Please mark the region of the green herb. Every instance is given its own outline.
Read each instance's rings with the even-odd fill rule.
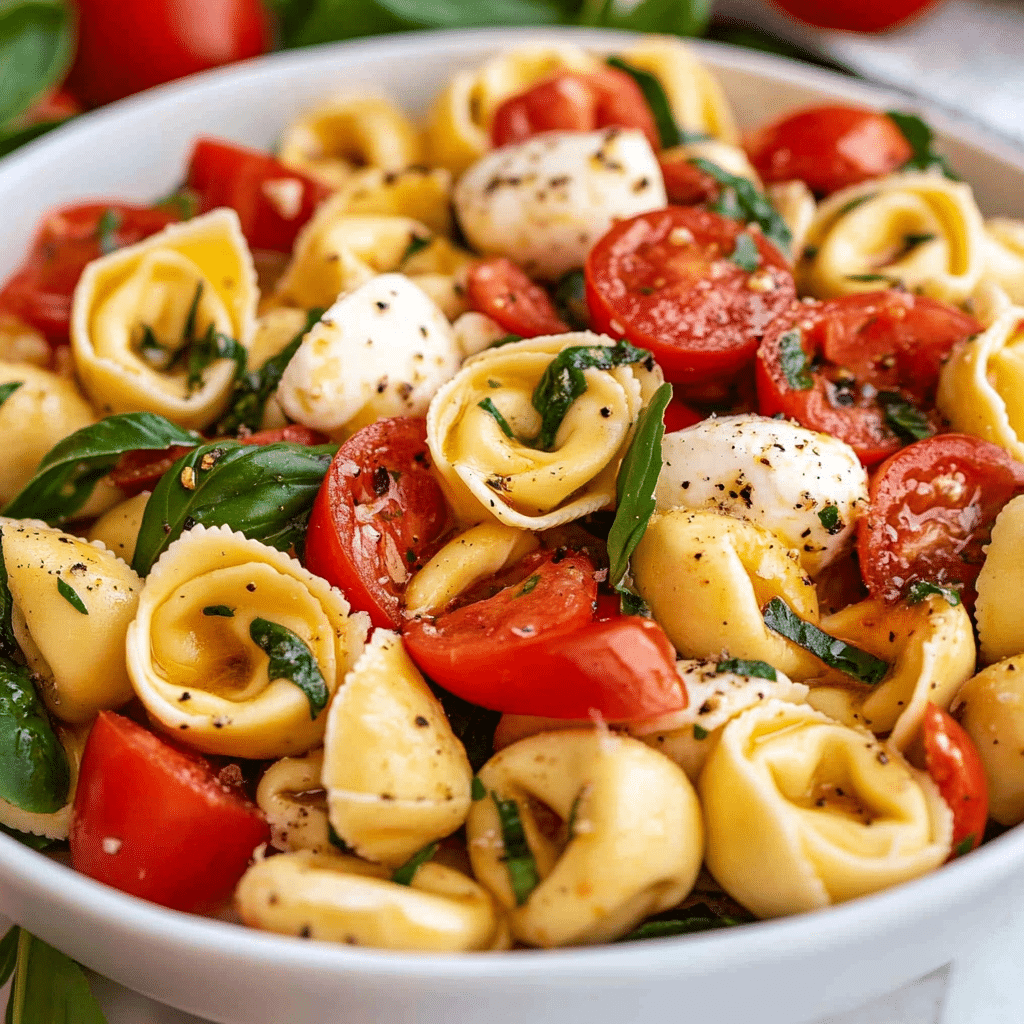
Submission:
[[[581,24],[638,32],[672,33],[684,36],[698,36],[703,34],[708,25],[711,5],[710,0],[640,0],[636,3],[625,4],[610,0],[584,0],[583,4],[562,2],[562,7],[569,20],[574,20]],[[573,13],[578,10],[578,14],[573,19]]]
[[[229,618],[234,617],[234,610],[225,605],[204,606],[203,611],[204,616],[215,617],[225,617]]]
[[[330,695],[322,673],[308,645],[292,631],[282,625],[257,617],[251,622],[249,632],[252,640],[269,657],[268,674],[269,680],[285,679],[297,686],[306,695],[310,708],[310,716],[313,720],[326,707]]]
[[[506,865],[509,875],[510,883],[518,906],[523,905],[540,881],[535,861],[526,837],[516,799],[501,800],[492,790],[491,795],[497,810],[505,853],[502,859]]]
[[[680,136],[681,144],[686,145],[690,145],[713,140],[713,136],[704,132],[688,130],[684,128],[680,128]]]
[[[632,590],[620,584],[614,591],[620,596],[620,610],[623,615],[650,617],[650,609],[641,597]]]
[[[16,965],[19,934],[19,926],[11,926],[0,942],[0,986],[6,985]]]
[[[753,238],[746,232],[740,232],[737,237],[735,247],[729,259],[741,269],[747,273],[754,273],[760,264],[760,256]]]
[[[14,602],[10,590],[3,549],[3,532],[0,528],[0,656],[9,658],[21,657],[21,651],[13,630],[13,612]]]
[[[834,505],[827,505],[818,511],[817,515],[822,526],[831,537],[843,531],[845,525],[840,516],[838,507]]]
[[[799,328],[795,328],[782,334],[778,340],[778,344],[780,367],[790,387],[796,390],[810,390],[814,383],[807,355],[802,346],[802,334]]]
[[[355,854],[354,849],[347,844],[338,834],[331,823],[328,820],[328,839],[331,844],[341,852],[345,854]]]
[[[883,282],[892,285],[897,283],[896,279],[884,274],[876,273],[859,274],[845,275],[847,280],[860,283],[864,283]]]
[[[186,387],[190,395],[201,385],[203,372],[212,364],[223,359],[232,359],[236,364],[235,381],[243,379],[246,369],[248,351],[236,340],[216,330],[212,322],[202,337],[192,339],[188,346],[188,353]]]
[[[574,330],[588,330],[590,326],[589,309],[586,298],[585,277],[582,270],[575,270],[567,273],[558,282],[554,291],[554,303],[560,318]]]
[[[490,348],[497,348],[523,340],[522,336],[510,333],[503,336],[497,339],[488,346]]]
[[[933,233],[926,233],[916,234],[912,233],[904,236],[904,248],[908,251],[918,246],[934,240],[937,236]]]
[[[418,235],[413,232],[410,237],[410,241],[398,264],[402,265],[420,252],[430,247],[433,240],[431,237]]]
[[[502,713],[475,705],[432,683],[430,688],[441,704],[454,734],[463,745],[472,770],[477,772],[494,754],[493,736]]]
[[[199,213],[200,201],[198,194],[192,189],[186,186],[182,186],[163,198],[153,203],[153,207],[176,217],[182,221],[189,221]]]
[[[653,116],[662,149],[668,149],[680,145],[682,140],[667,95],[661,82],[654,74],[634,66],[618,56],[607,57],[607,64],[629,75],[639,87]]]
[[[837,214],[837,218],[843,217],[866,202],[877,198],[877,193],[870,193],[858,196],[845,203],[839,210]]]
[[[751,223],[757,223],[766,237],[785,253],[789,253],[792,240],[791,233],[784,220],[764,194],[748,179],[733,175],[706,159],[694,158],[689,162],[724,186],[722,196],[715,207],[716,211],[725,216]]]
[[[525,580],[517,593],[512,596],[516,598],[531,594],[536,587],[540,579],[539,574],[534,574]]]
[[[672,386],[667,383],[661,385],[639,416],[633,439],[620,467],[616,481],[617,499],[616,514],[608,534],[607,545],[610,564],[608,582],[613,587],[617,587],[625,575],[631,555],[642,538],[655,508],[655,490],[662,465],[662,441],[664,433],[664,413],[672,394]]]
[[[972,851],[976,838],[976,834],[972,833],[964,838],[961,842],[957,844],[952,853],[952,858],[957,859]]]
[[[60,595],[74,608],[81,614],[88,615],[89,613],[87,608],[78,594],[63,578],[58,577],[57,584],[57,588]]]
[[[312,505],[336,448],[331,445],[309,447],[283,442],[268,445],[244,446],[234,441],[224,441],[196,447],[176,462],[160,479],[147,503],[139,529],[132,567],[141,575],[147,575],[153,564],[174,540],[197,524],[212,526],[227,525],[247,536],[284,551],[301,549]]]
[[[24,381],[11,381],[0,385],[0,407],[10,398],[13,393],[23,386]]]
[[[67,804],[70,775],[66,753],[50,724],[44,707],[36,692],[28,669],[2,657],[0,661],[0,798],[26,811],[34,813],[53,813]]]
[[[487,397],[478,403],[478,406],[491,415],[507,438],[513,438],[514,434],[510,425],[495,405],[491,398]]]
[[[567,821],[567,828],[566,826],[567,838],[570,840],[575,837],[576,831],[576,826],[579,809],[583,796],[583,791],[577,794],[572,803]]]
[[[776,597],[769,602],[763,613],[764,622],[771,629],[812,653],[827,665],[870,685],[876,684],[883,679],[889,668],[888,663],[846,642],[831,636],[812,624],[798,617],[781,598]]]
[[[762,678],[771,681],[777,681],[777,673],[774,667],[767,663],[759,660],[729,659],[717,663],[716,670],[717,674],[730,673],[750,677]]]
[[[706,903],[697,903],[681,912],[674,911],[647,921],[616,941],[621,942],[688,934],[735,926],[747,923],[751,920],[717,914]]]
[[[139,343],[139,352],[151,366],[162,371],[167,370],[173,362],[174,357],[159,341],[150,325],[143,323],[141,327],[141,335]]]
[[[200,437],[153,413],[140,412],[110,416],[63,439],[42,459],[33,477],[3,511],[3,515],[15,518],[37,518],[55,525],[72,518],[89,498],[96,483],[112,469],[121,455],[139,449],[160,450],[177,445],[195,445]]]
[[[909,442],[925,439],[934,435],[935,430],[924,413],[897,393],[887,392],[878,392],[877,402],[883,407],[886,423],[899,437]]]
[[[707,738],[710,733],[698,723],[694,723],[693,728],[693,736],[695,740],[701,741]]]
[[[486,788],[481,779],[474,774],[471,785],[471,797],[474,802],[483,799],[487,796]]]
[[[392,873],[391,881],[401,885],[410,886],[419,867],[433,858],[438,848],[438,843],[434,842],[419,851]]]
[[[932,167],[938,167],[946,178],[956,181],[962,180],[950,167],[945,157],[935,152],[933,145],[933,133],[930,127],[918,116],[890,110],[885,113],[896,124],[913,151],[911,158],[903,165],[903,169],[926,170]]]
[[[266,361],[260,369],[245,373],[235,381],[228,413],[217,423],[217,431],[222,434],[233,434],[243,427],[253,430],[260,428],[267,402],[276,390],[288,364],[300,346],[304,337],[322,317],[326,310],[316,308],[309,310],[305,324],[280,353]]]
[[[924,580],[916,580],[908,587],[905,597],[908,604],[913,605],[918,604],[929,596],[934,595],[942,597],[952,606],[957,606],[962,602],[957,590]]]
[[[122,223],[122,216],[117,210],[108,207],[102,212],[97,225],[97,236],[100,252],[104,255],[108,255],[120,247],[116,234]]]

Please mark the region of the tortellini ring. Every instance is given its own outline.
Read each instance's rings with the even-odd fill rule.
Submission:
[[[285,757],[275,762],[264,773],[256,790],[256,803],[264,813],[271,830],[271,845],[278,850],[291,851],[306,849],[318,853],[332,852],[326,793],[322,786],[323,750],[317,749],[302,757]]]
[[[1024,620],[1019,603],[1020,582],[1024,575],[1024,495],[1019,495],[1007,503],[999,513],[992,528],[990,542],[985,550],[985,561],[976,581],[977,597],[975,610],[981,662],[989,664],[1024,652]]]
[[[1008,218],[989,218],[984,221],[986,241],[986,253],[984,278],[999,285],[1015,303],[1024,303],[1024,222]]]

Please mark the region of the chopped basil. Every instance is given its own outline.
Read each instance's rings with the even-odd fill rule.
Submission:
[[[621,585],[614,589],[620,597],[620,610],[623,615],[650,617],[650,609],[641,597],[625,586]]]
[[[200,200],[198,194],[192,189],[186,186],[181,186],[171,193],[153,204],[154,208],[162,210],[178,218],[182,221],[189,221],[199,213]]]
[[[497,348],[523,340],[522,336],[513,333],[509,333],[497,339],[488,346],[490,348]]]
[[[440,702],[454,734],[464,746],[472,771],[478,771],[494,754],[493,737],[502,713],[475,705],[432,683],[431,690]]]
[[[742,270],[750,274],[756,271],[760,263],[760,255],[753,239],[749,233],[741,232],[737,237],[735,247],[729,259]]]
[[[868,201],[875,199],[878,193],[869,193],[854,198],[842,206],[838,212],[837,216],[841,218]]]
[[[513,595],[513,599],[530,594],[536,587],[540,579],[539,574],[534,574],[525,580],[518,591]]]
[[[947,179],[958,181],[962,179],[952,170],[945,157],[935,152],[933,145],[933,131],[919,116],[891,110],[885,113],[897,126],[911,147],[913,154],[902,169],[922,170],[937,167]]]
[[[957,606],[962,602],[957,590],[924,580],[917,580],[908,587],[905,598],[908,604],[915,605],[924,600],[929,596],[934,595],[942,597],[952,606]]]
[[[506,437],[513,438],[514,434],[512,428],[502,414],[495,405],[491,398],[487,397],[478,403],[478,406],[493,417]]]
[[[227,617],[229,618],[234,616],[234,610],[228,606],[222,605],[204,606],[203,611],[204,616],[215,617]]]
[[[934,240],[937,236],[933,233],[922,233],[918,234],[912,233],[904,236],[904,247],[907,252],[918,246]]]
[[[160,343],[150,325],[143,323],[141,327],[141,337],[139,343],[139,353],[151,366],[160,371],[165,371],[171,364],[173,357]]]
[[[355,854],[355,850],[346,843],[338,834],[331,823],[328,821],[328,837],[330,844],[344,854]]]
[[[122,225],[122,218],[119,212],[112,208],[107,208],[102,212],[97,225],[97,237],[100,250],[103,255],[108,255],[120,247],[115,235]]]
[[[566,829],[567,839],[570,840],[575,837],[576,824],[580,804],[583,796],[583,791],[577,794],[572,803],[566,825]]]
[[[57,588],[59,593],[75,610],[84,615],[88,615],[89,613],[87,608],[78,594],[63,578],[58,577],[57,584]]]
[[[626,73],[636,82],[642,92],[654,119],[662,149],[668,149],[680,145],[683,141],[680,131],[672,112],[670,104],[663,85],[657,77],[648,71],[638,68],[617,56],[607,58],[608,65]]]
[[[433,858],[438,848],[438,842],[433,842],[419,851],[394,871],[391,877],[392,882],[406,886],[410,886],[419,867]]]
[[[896,393],[888,392],[878,392],[877,402],[883,407],[886,423],[898,436],[909,442],[925,439],[934,435],[935,430],[925,414],[915,406]]]
[[[768,627],[812,653],[827,665],[847,674],[864,683],[874,685],[881,681],[889,670],[889,664],[873,655],[828,634],[797,616],[781,598],[775,597],[764,608],[763,619]]]
[[[896,279],[884,274],[876,273],[865,273],[861,274],[856,274],[846,275],[847,280],[859,283],[868,283],[883,282],[892,285],[897,283]]]
[[[717,674],[730,673],[744,676],[761,678],[771,681],[777,681],[777,673],[775,668],[769,664],[760,660],[728,659],[718,663],[716,669]]]
[[[433,240],[430,236],[425,237],[418,235],[412,232],[409,243],[398,264],[402,265],[424,249],[429,248]]]
[[[4,404],[13,393],[23,386],[24,381],[11,381],[0,385],[0,407]]]
[[[480,778],[474,775],[472,779],[471,788],[471,797],[474,802],[483,799],[487,796],[486,788]]]
[[[707,738],[709,734],[708,730],[707,730],[698,723],[694,723],[693,728],[693,736],[695,740],[701,741]]]
[[[647,921],[620,938],[620,942],[687,934],[740,925],[753,920],[717,914],[706,903],[697,903],[681,911],[673,911]]]
[[[212,364],[223,359],[232,359],[236,364],[235,379],[240,380],[245,375],[248,352],[238,341],[216,330],[212,322],[203,336],[190,341],[188,351],[186,387],[190,394],[201,385],[203,372]]]
[[[782,334],[778,340],[778,344],[780,367],[790,387],[796,390],[809,390],[814,386],[807,355],[802,346],[802,333],[798,327]]]
[[[972,833],[959,842],[952,851],[952,858],[956,859],[963,856],[972,851],[976,838],[976,834]]]
[[[820,522],[822,526],[830,536],[834,536],[843,530],[845,525],[840,516],[838,507],[834,505],[827,505],[817,513]]]
[[[586,298],[585,277],[583,270],[573,270],[564,275],[556,285],[554,293],[554,303],[560,318],[574,330],[587,330],[590,326],[590,315]]]
[[[310,716],[313,720],[326,706],[330,696],[326,683],[314,656],[305,642],[290,629],[257,616],[251,623],[249,631],[251,640],[269,656],[268,675],[270,681],[283,678],[293,683],[306,695],[310,709]]]
[[[508,871],[510,883],[518,906],[523,905],[540,881],[534,857],[527,841],[520,814],[518,805],[515,799],[501,800],[493,790],[491,796],[497,809],[505,852],[502,858]]]

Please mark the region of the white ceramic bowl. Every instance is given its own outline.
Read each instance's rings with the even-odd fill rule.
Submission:
[[[912,883],[826,911],[709,934],[583,949],[442,957],[391,954],[284,938],[163,909],[100,885],[0,835],[0,910],[84,964],[150,997],[225,1024],[492,1024],[509,1018],[539,1024],[604,1024],[655,1019],[770,1024],[792,1024],[853,1007],[947,963],[978,939],[1024,889],[1024,828],[1012,831],[962,860]],[[174,187],[195,134],[208,133],[267,148],[291,116],[340,86],[384,90],[413,112],[420,112],[451,71],[527,38],[523,30],[496,30],[392,37],[277,55],[171,85],[92,114],[0,163],[0,209],[4,210],[0,280],[18,264],[40,214],[55,205],[95,195],[148,201]],[[801,104],[842,100],[907,109],[906,99],[849,79],[772,57],[713,44],[694,44],[722,81],[742,125],[749,125]],[[979,132],[925,110],[953,161],[973,185],[985,213],[1023,214],[1024,156]],[[624,42],[623,36],[595,31],[545,30],[529,34],[611,49]]]

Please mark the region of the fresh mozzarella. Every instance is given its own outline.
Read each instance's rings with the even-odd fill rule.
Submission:
[[[581,268],[591,247],[611,226],[614,221],[666,206],[667,200],[660,167],[651,146],[641,132],[612,128],[594,132],[547,132],[518,145],[505,146],[482,157],[463,175],[454,193],[456,211],[466,237],[474,248],[485,254],[508,256],[524,268],[530,275],[553,281],[572,269]]]
[[[756,522],[780,535],[788,546],[799,552],[804,569],[813,576],[850,549],[855,523],[867,506],[867,475],[853,450],[842,441],[787,421],[744,414],[705,420],[689,428],[666,435],[663,442],[664,465],[655,491],[658,511],[679,508],[710,510]]]
[[[277,393],[280,404],[293,420],[328,433],[351,431],[385,416],[423,416],[436,390],[456,373],[462,355],[449,321],[432,300],[403,274],[385,274],[374,278],[337,301],[307,335],[285,370]]]

